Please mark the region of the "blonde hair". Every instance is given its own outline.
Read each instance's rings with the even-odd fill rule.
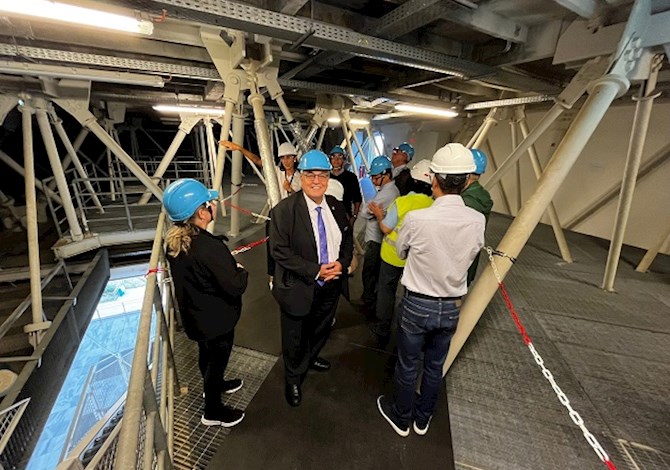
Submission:
[[[200,229],[189,221],[181,223],[176,223],[169,228],[165,238],[166,242],[168,255],[172,257],[177,257],[181,252],[188,254],[190,249],[193,237],[199,233]]]

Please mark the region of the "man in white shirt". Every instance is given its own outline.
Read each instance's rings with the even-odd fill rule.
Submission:
[[[405,289],[398,332],[398,360],[395,371],[393,397],[380,396],[377,400],[377,408],[398,435],[404,437],[408,435],[411,420],[416,434],[423,435],[427,432],[436,405],[442,379],[442,370],[451,339],[458,323],[462,296],[467,293],[466,277],[469,266],[484,245],[485,219],[483,215],[465,205],[460,195],[465,186],[468,174],[474,172],[475,166],[471,151],[459,144],[449,144],[435,152],[431,164],[432,188],[435,201],[431,207],[409,212],[399,232],[396,249],[399,257],[407,260],[401,281]],[[424,352],[423,371],[419,395],[415,397],[415,390],[422,350]]]

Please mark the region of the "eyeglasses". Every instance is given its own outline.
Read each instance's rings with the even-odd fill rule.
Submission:
[[[302,175],[306,180],[311,182],[317,180],[327,182],[330,176],[328,173],[319,173],[321,174],[303,172]]]

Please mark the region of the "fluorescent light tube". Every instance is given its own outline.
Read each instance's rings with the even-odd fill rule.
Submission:
[[[203,107],[188,106],[166,105],[154,105],[153,109],[160,112],[167,113],[190,114],[194,114],[212,116],[221,116],[225,114],[225,110],[223,108]]]
[[[133,33],[139,33],[149,35],[153,34],[153,22],[141,20],[131,17],[101,11],[47,0],[0,0],[0,13],[23,15],[101,28]]]
[[[353,118],[348,122],[353,125],[358,125],[365,126],[370,124],[370,122],[365,119]],[[332,117],[327,119],[328,122],[332,124],[339,124],[342,120],[338,117]]]
[[[406,104],[399,104],[394,107],[397,111],[413,113],[418,114],[423,114],[437,116],[441,117],[452,118],[458,116],[458,112],[452,110],[441,108],[437,108],[422,106]]]

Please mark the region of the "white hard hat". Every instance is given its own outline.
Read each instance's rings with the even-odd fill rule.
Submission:
[[[297,152],[295,148],[292,144],[288,142],[284,142],[279,146],[278,153],[278,157],[280,157],[288,155],[297,155]]]
[[[336,198],[337,200],[342,201],[344,193],[344,188],[342,184],[334,178],[329,178],[328,185],[325,194],[330,195]]]
[[[461,174],[474,173],[476,166],[472,154],[469,149],[459,143],[450,143],[437,150],[433,157],[430,165],[430,169],[433,173],[442,174]]]
[[[430,173],[431,161],[426,159],[417,162],[410,170],[411,177],[415,180],[421,181],[428,184],[431,184]]]

